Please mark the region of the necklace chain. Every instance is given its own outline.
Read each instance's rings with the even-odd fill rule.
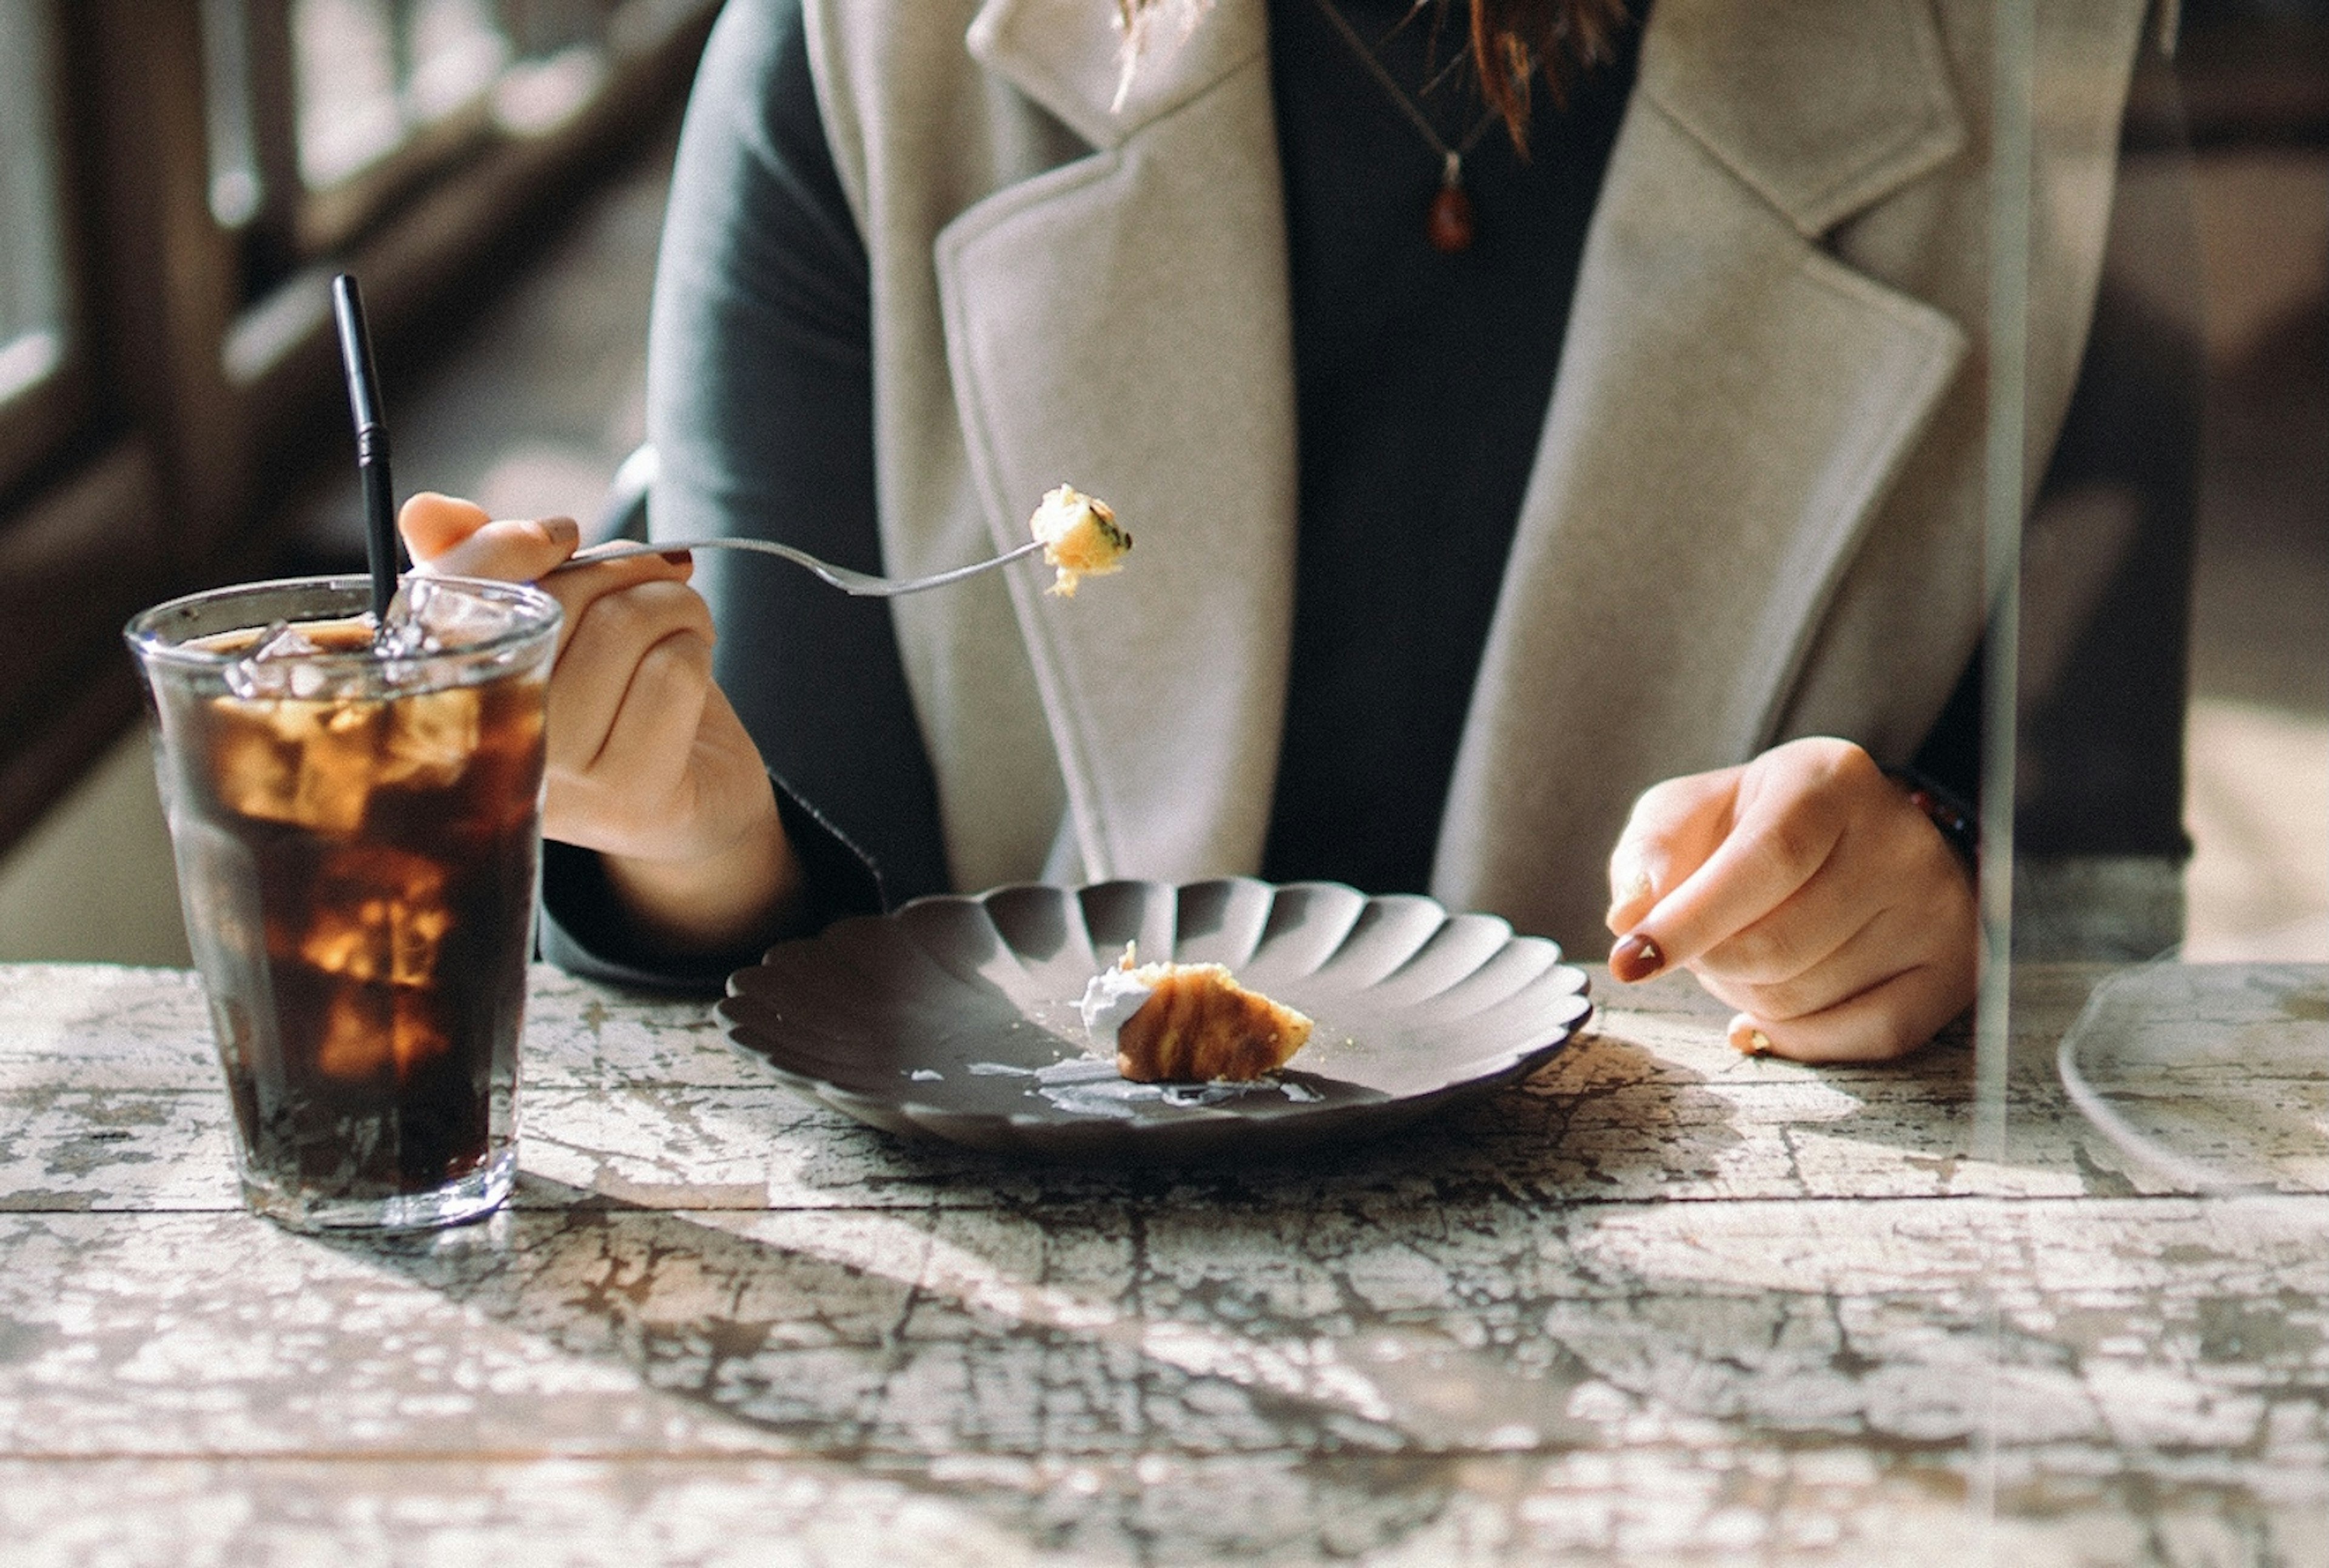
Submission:
[[[1430,146],[1443,160],[1443,185],[1452,189],[1460,183],[1462,160],[1499,117],[1492,106],[1457,145],[1450,147],[1418,105],[1332,0],[1315,0],[1318,9]]]

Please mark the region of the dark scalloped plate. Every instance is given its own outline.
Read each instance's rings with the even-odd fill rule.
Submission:
[[[1587,977],[1550,940],[1517,935],[1496,916],[1450,912],[1421,895],[1369,896],[1338,883],[1274,884],[1237,877],[1182,885],[1122,880],[1078,889],[1030,885],[916,901],[886,916],[844,920],[815,938],[782,945],[731,978],[718,1011],[732,1041],[767,1062],[792,1089],[879,1129],[994,1151],[1089,1164],[1174,1162],[1273,1155],[1324,1141],[1374,1137],[1527,1075],[1561,1048],[1590,1015]],[[1141,960],[1221,961],[1245,984],[1312,1016],[1312,1040],[1276,1080],[1236,1091],[1145,1091],[1106,1072],[1090,1084],[1056,1081],[1089,1057],[1076,1006],[1088,979],[1136,939]]]

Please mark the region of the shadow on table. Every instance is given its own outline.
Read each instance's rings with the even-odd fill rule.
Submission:
[[[1359,1191],[1323,1206],[1089,1202],[1009,1210],[695,1214],[643,1209],[533,1182],[530,1206],[472,1229],[411,1241],[323,1243],[425,1288],[486,1325],[633,1376],[646,1392],[634,1437],[545,1429],[531,1440],[574,1457],[759,1453],[909,1487],[1044,1548],[1098,1561],[1180,1562],[1354,1555],[1484,1525],[1524,1537],[1550,1499],[1687,1511],[1712,1502],[1690,1491],[1752,1447],[1772,1456],[1850,1445],[1893,1480],[1948,1488],[1962,1434],[1872,1432],[1892,1365],[1854,1339],[1827,1289],[1723,1280],[1699,1241],[1623,1233],[1716,1223],[1721,1204],[1544,1206],[1505,1193],[1426,1203]],[[1933,1303],[1900,1303],[1923,1349],[1980,1331]],[[504,1421],[526,1420],[523,1379],[496,1396]],[[554,1396],[538,1402],[545,1425],[562,1410]]]
[[[531,1205],[468,1229],[410,1239],[324,1238],[321,1243],[403,1276],[497,1327],[547,1342],[568,1356],[619,1365],[691,1416],[650,1423],[682,1450],[759,1452],[882,1476],[964,1506],[1044,1547],[1124,1560],[1210,1560],[1287,1552],[1342,1555],[1398,1541],[1442,1509],[1469,1455],[1445,1447],[1446,1393],[1418,1364],[1413,1421],[1317,1375],[1316,1347],[1210,1321],[1150,1317],[1139,1302],[1143,1223],[1127,1204],[1074,1205],[1050,1216],[1042,1233],[995,1214],[799,1213],[708,1217],[629,1206],[529,1177]],[[544,1446],[600,1454],[603,1433],[543,1431]],[[1021,1278],[1007,1253],[1049,1254]],[[1556,1408],[1574,1377],[1542,1389]],[[937,1479],[931,1460],[971,1479]],[[1407,1331],[1409,1345],[1454,1346]],[[951,1218],[979,1234],[946,1233]]]

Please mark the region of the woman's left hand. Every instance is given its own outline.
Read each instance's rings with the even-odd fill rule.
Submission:
[[[1975,995],[1978,929],[1973,877],[1932,822],[1857,744],[1815,737],[1781,744],[1743,765],[1664,781],[1642,794],[1611,857],[1609,928],[1621,936],[1609,962],[1619,980],[1636,981],[1680,965],[1739,1013],[1729,1027],[1734,1047],[1812,1062],[1881,1061],[1914,1051],[1969,1005]]]

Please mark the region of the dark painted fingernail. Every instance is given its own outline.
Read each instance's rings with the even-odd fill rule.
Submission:
[[[673,565],[686,565],[692,562],[692,553],[689,550],[681,549],[661,552],[661,558]]]
[[[1645,980],[1659,973],[1665,964],[1665,957],[1652,939],[1638,932],[1626,936],[1617,943],[1609,955],[1608,965],[1613,974],[1622,982],[1631,983]]]

